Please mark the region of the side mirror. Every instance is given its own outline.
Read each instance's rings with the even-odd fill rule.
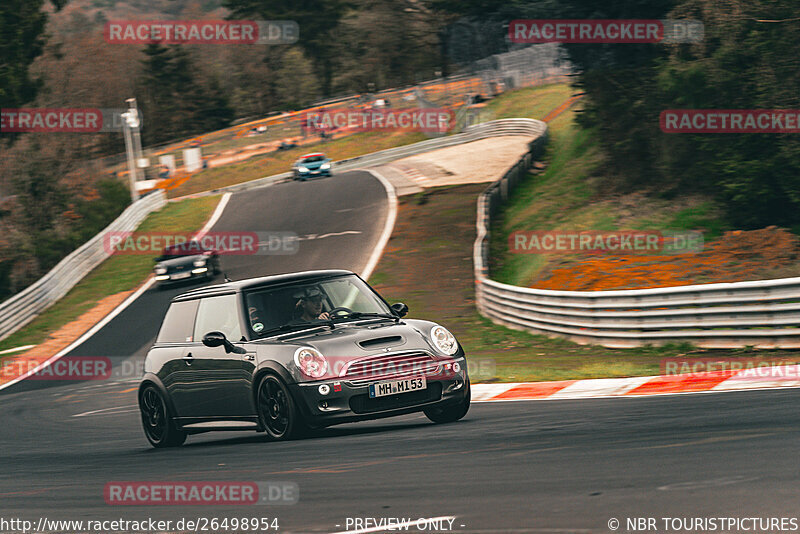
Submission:
[[[396,303],[391,305],[391,309],[400,317],[405,317],[408,313],[409,309],[407,305],[403,303]]]
[[[213,347],[224,346],[226,353],[231,353],[242,354],[246,353],[246,349],[233,345],[222,332],[216,331],[206,333],[202,340],[203,344],[209,347]]]
[[[217,331],[213,331],[208,333],[203,337],[202,341],[205,346],[212,347],[217,347],[226,344],[227,342],[226,336],[221,332]]]

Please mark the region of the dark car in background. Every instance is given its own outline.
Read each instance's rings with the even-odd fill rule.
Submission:
[[[292,170],[295,180],[302,181],[310,177],[319,176],[332,176],[332,160],[322,153],[312,153],[301,156],[293,165]]]
[[[196,240],[181,244],[166,247],[160,256],[155,259],[154,273],[155,279],[160,287],[175,283],[196,280],[208,280],[220,273],[220,261],[217,251],[202,247]]]
[[[436,423],[453,422],[465,416],[470,406],[470,385],[464,351],[453,335],[445,328],[430,321],[405,319],[409,308],[400,302],[391,306],[362,279],[349,271],[329,270],[278,275],[214,285],[174,297],[153,347],[148,352],[138,395],[142,423],[147,438],[154,447],[180,446],[189,434],[218,430],[248,430],[265,432],[273,440],[290,439],[312,429],[336,424],[420,412]]]

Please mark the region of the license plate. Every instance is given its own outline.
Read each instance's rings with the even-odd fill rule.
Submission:
[[[426,389],[426,379],[423,377],[392,381],[380,382],[369,385],[369,398],[375,398],[385,396],[422,390]]]
[[[183,273],[177,273],[170,276],[170,279],[175,280],[183,279],[187,278],[191,276],[191,272],[185,272]]]

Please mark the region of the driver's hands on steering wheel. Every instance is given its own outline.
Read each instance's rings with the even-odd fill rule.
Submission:
[[[328,312],[323,312],[316,318],[323,320],[330,320],[331,318]]]

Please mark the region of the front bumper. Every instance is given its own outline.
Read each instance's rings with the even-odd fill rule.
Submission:
[[[327,380],[294,384],[290,386],[293,395],[300,404],[302,412],[313,426],[327,426],[342,423],[396,416],[420,411],[432,407],[442,407],[462,402],[469,393],[469,382],[465,357],[452,360],[459,363],[461,370],[456,373],[448,371],[435,375],[426,375],[426,389],[422,390],[375,398],[369,398],[369,385],[355,386],[344,380],[340,381]],[[319,386],[324,384],[330,386],[330,392],[324,395],[319,392]],[[336,391],[335,384],[341,387],[341,391]]]
[[[201,279],[207,279],[211,274],[211,268],[206,266],[206,270],[201,272],[193,272],[194,270],[198,270],[202,268],[197,268],[187,271],[168,273],[164,275],[155,275],[156,282],[160,285],[168,285],[194,281]]]
[[[305,172],[297,171],[297,176],[300,178],[306,178],[318,176],[331,176],[331,169],[320,170],[312,170]]]

